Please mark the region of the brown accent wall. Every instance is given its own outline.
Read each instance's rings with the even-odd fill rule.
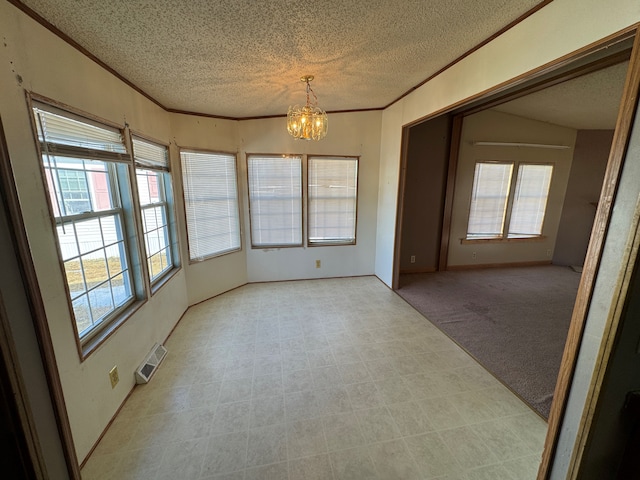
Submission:
[[[450,141],[451,121],[450,116],[441,116],[410,128],[407,152],[407,165],[404,201],[400,263],[400,272],[420,272],[437,270],[440,246],[445,189]],[[415,255],[415,264],[410,261],[411,255]]]
[[[573,160],[558,232],[558,236],[554,250],[553,263],[560,265],[583,266],[594,220],[612,140],[613,136],[613,130],[579,130],[577,134]]]

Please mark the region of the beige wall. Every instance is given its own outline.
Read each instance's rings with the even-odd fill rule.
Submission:
[[[572,160],[576,130],[488,110],[464,118],[458,160],[450,238],[448,263],[450,267],[469,265],[480,265],[551,261]],[[549,163],[554,166],[542,234],[543,239],[534,241],[524,240],[505,242],[475,243],[461,243],[466,235],[476,161],[487,160],[542,163]],[[476,146],[473,141],[509,142],[560,145],[571,147],[564,150],[522,147]],[[513,174],[517,174],[517,166]]]
[[[506,82],[628,27],[640,22],[640,3],[635,0],[617,0],[613,9],[611,3],[598,0],[555,0],[536,13],[476,51],[383,111],[380,153],[380,172],[375,270],[376,275],[388,285],[392,284],[401,137],[403,126]],[[637,179],[623,173],[623,181],[628,183],[628,195],[620,200],[619,223],[611,223],[616,229],[607,241],[611,244],[605,251],[609,264],[603,258],[587,323],[587,334],[582,344],[569,400],[567,415],[562,425],[557,453],[553,461],[552,479],[565,479],[589,385],[594,371],[604,323],[607,317],[611,299],[612,286],[620,267],[630,221],[637,196]],[[635,134],[635,145],[640,145],[640,138]]]
[[[246,254],[244,250],[192,263],[189,260],[181,169],[178,159],[174,174],[179,231],[186,274],[186,284],[189,306],[247,283],[247,275]],[[239,122],[180,114],[171,114],[171,130],[174,144],[172,151],[177,160],[180,148],[187,148],[236,153],[238,170],[238,182],[241,216],[243,212],[242,205],[245,198],[240,170],[242,159],[238,153],[239,133]]]
[[[561,265],[582,266],[584,262],[603,182],[613,136],[613,130],[578,130],[577,135],[573,160],[553,258],[553,263]]]
[[[438,269],[444,201],[449,158],[450,136],[450,116],[442,116],[414,126],[410,128],[407,151],[401,237],[400,272],[429,272]],[[411,263],[411,256],[415,256],[414,263]]]
[[[609,3],[598,0],[555,0],[536,13],[465,58],[388,108],[383,112],[380,154],[380,175],[376,251],[376,276],[391,286],[393,266],[400,146],[403,126],[523,74],[640,21],[640,3],[635,0],[618,0],[613,9]]]
[[[374,270],[376,219],[379,161],[379,141],[381,112],[363,112],[359,113],[329,114],[329,134],[322,142],[310,142],[293,139],[286,131],[284,118],[240,122],[241,152],[240,160],[242,189],[246,192],[246,153],[307,154],[359,156],[357,220],[356,244],[345,246],[329,246],[259,249],[251,249],[248,206],[246,201],[244,207],[244,240],[247,258],[248,278],[249,282],[363,275],[372,275]],[[303,188],[306,193],[306,162],[303,161]],[[321,260],[321,268],[315,268],[315,260]],[[302,209],[306,219],[306,200]]]
[[[78,458],[84,459],[134,385],[133,373],[155,342],[163,342],[188,306],[251,281],[258,281],[372,274],[375,242],[381,111],[330,115],[331,135],[321,143],[295,141],[285,133],[283,118],[242,122],[168,113],[135,91],[6,2],[0,2],[0,27],[5,45],[0,50],[0,108],[31,250],[45,306]],[[55,233],[51,221],[40,171],[40,163],[31,129],[30,114],[25,98],[27,90],[121,126],[128,124],[132,130],[171,145],[170,149],[182,261],[182,269],[152,297],[111,337],[83,362],[79,359],[64,284],[64,275],[57,257]],[[258,152],[360,155],[357,245],[341,247],[322,247],[266,251],[249,249],[245,151]],[[179,157],[179,147],[238,153],[239,187],[243,233],[243,249],[239,252],[189,264]],[[119,367],[120,383],[112,391],[107,373],[115,364]],[[322,259],[322,269],[315,269],[315,259]]]
[[[308,269],[309,262],[317,258],[313,252],[301,252],[286,270],[282,265],[285,260],[279,252],[248,252],[246,246],[246,205],[243,205],[245,232],[244,252],[188,266],[182,214],[178,206],[184,268],[85,362],[79,362],[51,223],[25,99],[27,89],[124,126],[125,120],[135,131],[172,144],[172,168],[178,170],[177,145],[237,151],[242,166],[243,152],[290,147],[282,137],[269,138],[280,127],[277,120],[227,122],[169,114],[98,66],[5,1],[0,3],[0,22],[3,40],[0,56],[0,108],[33,258],[47,314],[77,452],[81,460],[85,457],[133,385],[133,372],[154,342],[163,340],[189,304],[249,280],[288,278],[293,275],[325,275]],[[327,139],[318,153],[359,154],[366,163],[361,169],[363,190],[359,201],[358,247],[334,247],[351,253],[324,252],[329,272],[345,271],[336,264],[349,257],[348,271],[368,273],[372,270],[386,283],[391,283],[401,134],[403,125],[508,80],[639,21],[640,5],[636,0],[619,0],[614,8],[599,0],[556,0],[381,113],[331,115],[331,135],[338,135],[337,145]],[[113,391],[110,387],[107,373],[117,363],[122,381]],[[353,117],[364,120],[363,127],[354,127]],[[575,410],[579,410],[581,397],[574,398]],[[589,378],[589,361],[581,378]],[[571,437],[564,444],[571,445]]]
[[[30,115],[25,98],[26,89],[123,126],[127,122],[133,130],[169,143],[171,130],[169,115],[6,2],[0,2],[0,28],[5,46],[0,50],[0,111],[3,121],[26,229],[45,307],[77,453],[80,460],[84,458],[133,386],[133,373],[153,344],[164,340],[187,307],[184,269],[162,288],[106,342],[83,363],[79,357],[64,287],[64,276],[56,253],[56,242],[47,204],[40,169],[40,163],[31,129]],[[115,365],[119,366],[120,382],[115,389],[111,389],[107,372]]]

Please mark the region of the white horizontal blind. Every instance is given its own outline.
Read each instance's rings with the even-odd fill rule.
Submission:
[[[126,153],[126,151],[121,132],[117,129],[95,124],[85,119],[75,119],[72,114],[66,112],[64,116],[53,112],[53,107],[43,108],[35,105],[34,110],[36,117],[36,125],[38,133],[38,137],[41,142],[46,142],[57,145],[64,145],[118,153]]]
[[[256,247],[285,246],[297,246],[302,245],[302,201],[301,156],[270,156],[251,155],[247,156],[251,223],[252,245]]]
[[[474,180],[467,233],[467,238],[471,239],[478,238],[494,238],[503,236],[505,215],[513,167],[513,163],[478,162],[475,167]]]
[[[181,151],[183,182],[190,260],[200,260],[240,249],[240,229],[235,155],[223,153],[207,152]]]
[[[356,234],[357,179],[358,163],[358,158],[340,157],[309,157],[308,164],[308,244],[355,244]]]
[[[552,165],[521,164],[519,168],[509,228],[509,237],[524,237],[541,235],[553,169]]]
[[[169,171],[169,163],[167,147],[146,141],[134,136],[132,139],[135,164],[137,168],[144,168],[158,170]]]

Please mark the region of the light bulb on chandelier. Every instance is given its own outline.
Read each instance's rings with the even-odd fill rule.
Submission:
[[[302,108],[298,105],[290,106],[288,110],[287,121],[287,130],[295,139],[316,140],[320,140],[326,136],[328,129],[328,118],[326,112],[318,107],[318,103],[317,98],[310,86],[310,82],[315,78],[311,75],[304,75],[300,80],[306,83],[306,104]],[[310,93],[313,97],[313,102],[311,102]]]

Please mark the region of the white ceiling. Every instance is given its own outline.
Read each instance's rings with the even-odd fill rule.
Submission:
[[[328,111],[379,108],[384,107],[537,5],[542,0],[318,0],[314,1],[268,0],[23,0],[24,4],[53,24],[87,50],[167,108],[237,118],[285,114],[289,104],[304,103],[304,85],[298,80],[302,74],[313,74],[317,79],[312,83],[321,107]]]
[[[577,129],[614,129],[627,70],[628,62],[623,63],[582,76],[558,85],[531,94],[493,108],[502,112]]]

